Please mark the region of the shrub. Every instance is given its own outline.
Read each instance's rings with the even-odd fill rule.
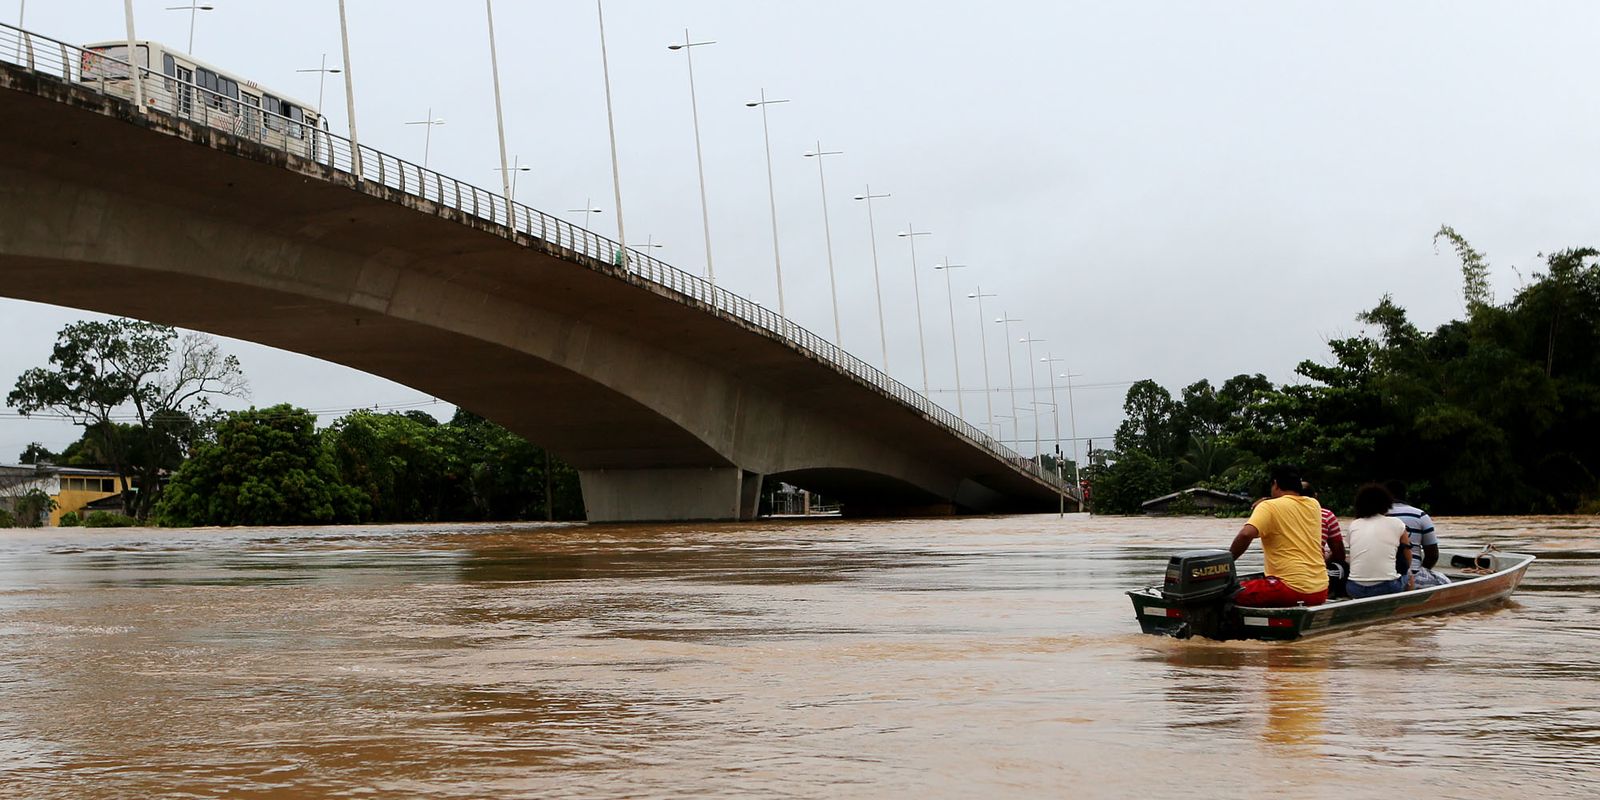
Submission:
[[[11,513],[5,507],[0,507],[0,529],[7,528],[11,528],[15,526],[15,520]]]
[[[81,526],[82,522],[79,516],[76,512],[65,512],[60,518],[58,522],[58,527],[76,527]]]
[[[56,502],[46,493],[38,489],[31,489],[14,500],[12,509],[14,516],[13,524],[19,527],[40,527],[47,518],[48,513],[58,507]]]
[[[92,528],[115,527],[128,527],[137,526],[138,522],[131,517],[120,514],[114,514],[103,511],[94,511],[84,521],[84,526]]]

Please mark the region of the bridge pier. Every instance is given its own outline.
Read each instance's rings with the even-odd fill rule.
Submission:
[[[595,522],[722,520],[750,520],[756,517],[762,475],[735,467],[622,469],[580,469],[579,474],[588,521]]]

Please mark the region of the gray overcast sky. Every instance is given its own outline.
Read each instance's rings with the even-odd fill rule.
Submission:
[[[978,314],[967,294],[977,283],[999,295],[985,311],[1017,316],[1076,372],[1079,435],[1103,436],[1115,429],[1126,382],[1150,376],[1168,387],[1255,371],[1283,383],[1301,358],[1326,356],[1325,340],[1359,331],[1353,316],[1389,292],[1427,327],[1462,313],[1457,262],[1430,242],[1440,223],[1451,223],[1491,257],[1498,296],[1508,298],[1545,250],[1597,243],[1600,108],[1591,54],[1600,5],[1581,2],[1108,3],[993,1],[987,3],[610,0],[606,9],[628,230],[635,244],[653,236],[665,261],[697,273],[704,262],[684,55],[665,49],[684,33],[718,42],[694,51],[718,282],[768,305],[776,305],[759,112],[743,106],[761,90],[793,102],[770,109],[787,304],[792,318],[823,335],[832,331],[816,164],[800,155],[816,143],[845,152],[826,163],[845,346],[872,364],[880,361],[865,208],[849,199],[866,186],[894,195],[876,205],[892,372],[911,387],[921,385],[909,250],[894,234],[916,224],[924,324],[936,401],[955,410],[951,339],[941,258],[972,267],[954,273],[962,385],[982,386]],[[420,163],[427,110],[448,123],[433,130],[431,167],[488,188],[499,184],[483,3],[347,0],[361,142]],[[591,226],[615,235],[594,3],[502,0],[495,6],[509,150],[532,169],[519,175],[517,199],[551,213],[583,207],[586,197],[606,211]],[[341,60],[334,0],[210,0],[218,9],[198,15],[196,57],[314,104],[317,78],[294,70]],[[233,341],[261,405],[287,401],[318,410],[430,400],[416,391],[328,364]],[[0,391],[48,356],[56,330],[78,312],[0,300]],[[75,44],[123,37],[122,4],[111,0],[37,0],[26,7],[28,29]],[[77,437],[70,425],[0,417],[0,461],[11,461],[31,439],[58,449]],[[139,37],[184,46],[190,17],[168,0],[134,0]],[[987,325],[994,386],[1007,384],[1001,328]],[[336,132],[345,130],[342,81],[329,80],[325,105]],[[967,394],[967,417],[984,422],[981,393]],[[1019,346],[1014,362],[1026,404],[1026,363]]]

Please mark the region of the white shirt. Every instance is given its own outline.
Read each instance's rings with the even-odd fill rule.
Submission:
[[[1345,534],[1350,569],[1348,580],[1366,584],[1392,581],[1400,576],[1395,568],[1398,548],[1408,540],[1408,528],[1402,520],[1392,517],[1374,516],[1351,521]]]

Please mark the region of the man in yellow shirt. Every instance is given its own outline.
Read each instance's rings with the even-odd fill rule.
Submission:
[[[1321,508],[1317,501],[1301,494],[1302,481],[1298,469],[1288,466],[1274,466],[1271,470],[1271,498],[1259,503],[1229,549],[1236,560],[1246,552],[1252,540],[1260,538],[1265,558],[1265,577],[1243,581],[1232,599],[1237,605],[1253,607],[1286,607],[1301,604],[1309,606],[1320,605],[1327,600],[1328,577],[1322,554]]]

